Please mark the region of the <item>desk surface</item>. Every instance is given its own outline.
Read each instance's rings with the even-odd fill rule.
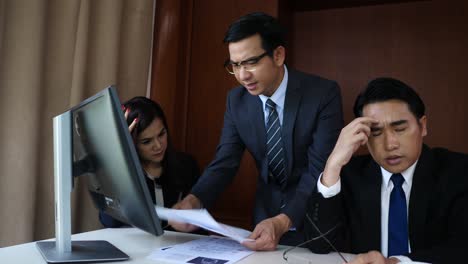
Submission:
[[[197,235],[166,231],[163,236],[157,237],[135,228],[119,228],[115,229],[105,229],[72,235],[72,240],[107,240],[131,257],[129,261],[111,262],[112,263],[130,263],[153,264],[156,262],[146,258],[154,249],[165,246],[183,243],[201,237]],[[0,263],[5,264],[13,263],[18,264],[26,263],[31,264],[42,264],[46,263],[37,249],[35,242],[15,246],[0,248]],[[340,264],[343,262],[335,252],[327,255],[320,255],[314,254],[303,248],[297,248],[288,253],[288,263],[303,263]],[[281,246],[275,251],[269,252],[257,252],[238,262],[243,264],[266,263],[286,263],[282,257],[283,252],[289,247]],[[349,261],[353,255],[345,254]]]

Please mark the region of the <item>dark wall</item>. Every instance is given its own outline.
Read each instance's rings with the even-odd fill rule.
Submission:
[[[226,96],[229,90],[238,85],[234,77],[226,72],[223,66],[224,61],[229,57],[227,47],[222,41],[226,30],[229,24],[244,14],[255,11],[262,11],[273,15],[277,15],[277,2],[268,0],[228,0],[224,1],[208,0],[187,1],[183,0],[158,0],[156,11],[152,89],[151,97],[161,103],[167,115],[171,135],[177,148],[192,154],[198,161],[202,169],[213,159],[220,136],[225,108]],[[238,174],[233,183],[210,211],[215,217],[225,223],[251,229],[253,204],[257,175],[254,162],[250,154],[245,154]]]
[[[313,1],[259,0],[158,0],[156,10],[152,86],[151,97],[161,103],[167,115],[172,138],[177,148],[192,153],[203,169],[213,159],[220,135],[227,91],[237,84],[233,76],[226,73],[222,65],[228,55],[227,48],[222,41],[227,26],[238,17],[252,11],[264,11],[278,17],[288,28],[290,32],[287,60],[289,66],[339,81],[342,91],[346,123],[352,119],[352,105],[357,94],[370,79],[381,76],[392,76],[405,81],[419,92],[427,106],[429,132],[426,142],[434,146],[445,146],[454,150],[468,152],[468,141],[464,139],[468,131],[468,107],[465,103],[468,97],[468,92],[464,85],[468,82],[468,28],[468,8],[465,1],[360,1],[349,0],[333,1],[333,5],[313,5]],[[253,159],[246,153],[237,178],[210,211],[219,221],[251,229],[251,219],[257,174]]]
[[[433,146],[444,146],[457,151],[468,152],[468,141],[465,137],[468,133],[468,106],[465,102],[468,98],[468,73],[468,3],[464,1],[420,1],[407,3],[321,10],[293,13],[293,50],[292,65],[307,72],[318,74],[338,81],[342,89],[346,122],[352,119],[352,106],[358,93],[370,79],[381,76],[389,76],[401,79],[417,90],[426,104],[428,120],[428,135],[425,142]]]
[[[205,167],[213,159],[220,136],[226,103],[226,96],[229,90],[238,85],[233,75],[228,74],[223,65],[229,54],[226,46],[222,41],[227,28],[232,22],[244,14],[259,10],[275,15],[277,11],[274,1],[252,1],[248,0],[238,1],[195,1],[193,12],[192,51],[190,70],[190,94],[188,104],[188,111],[187,126],[189,131],[186,136],[186,151],[196,154],[200,163]],[[257,176],[255,165],[253,159],[250,155],[245,155],[243,162],[236,178],[231,186],[223,195],[212,210],[214,216],[220,218],[225,222],[251,229],[251,215],[253,208],[253,202]]]

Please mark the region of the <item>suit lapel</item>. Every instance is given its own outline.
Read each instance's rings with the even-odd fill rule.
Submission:
[[[409,231],[410,241],[413,249],[415,248],[415,244],[418,244],[415,238],[424,239],[424,231],[427,215],[428,208],[431,196],[433,193],[432,189],[435,185],[435,180],[433,176],[435,160],[433,155],[429,148],[424,145],[417,165],[414,173],[409,204],[409,213],[408,217],[409,221]]]
[[[301,98],[300,89],[300,84],[293,71],[292,70],[287,74],[289,74],[284,106],[283,115],[282,137],[284,148],[286,152],[287,164],[287,178],[291,175],[292,170],[293,158],[293,138],[294,126],[296,119],[297,111],[299,107]]]
[[[376,245],[381,246],[381,193],[382,175],[381,170],[379,165],[372,160],[369,164],[364,171],[362,189],[362,194],[359,196],[364,200],[362,204],[367,205],[363,209],[363,215],[361,215],[361,219],[366,230],[363,230],[363,233],[367,233],[368,237],[369,245]]]
[[[248,95],[248,116],[252,117],[250,120],[251,124],[252,132],[258,144],[254,144],[258,149],[256,150],[261,157],[266,156],[266,136],[265,121],[263,107],[261,100],[258,96],[254,96]],[[265,182],[268,182],[268,162],[265,158],[262,166],[266,168],[260,169],[261,175],[259,175],[263,178]]]

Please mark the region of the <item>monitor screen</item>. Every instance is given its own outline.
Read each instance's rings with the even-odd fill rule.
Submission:
[[[89,192],[96,207],[116,219],[155,235],[161,235],[163,232],[160,221],[157,215],[148,190],[141,165],[127,126],[115,88],[111,86],[71,109],[73,166],[73,175],[87,178]]]

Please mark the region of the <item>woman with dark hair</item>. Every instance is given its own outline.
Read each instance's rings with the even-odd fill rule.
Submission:
[[[130,132],[134,142],[141,164],[146,176],[146,182],[154,204],[170,208],[188,194],[200,175],[199,167],[196,162],[190,155],[180,152],[176,152],[172,146],[168,130],[167,122],[162,108],[155,102],[145,97],[134,97],[122,105]],[[119,227],[125,224],[100,211],[99,216],[100,222],[106,227]],[[163,227],[167,225],[164,222]]]

